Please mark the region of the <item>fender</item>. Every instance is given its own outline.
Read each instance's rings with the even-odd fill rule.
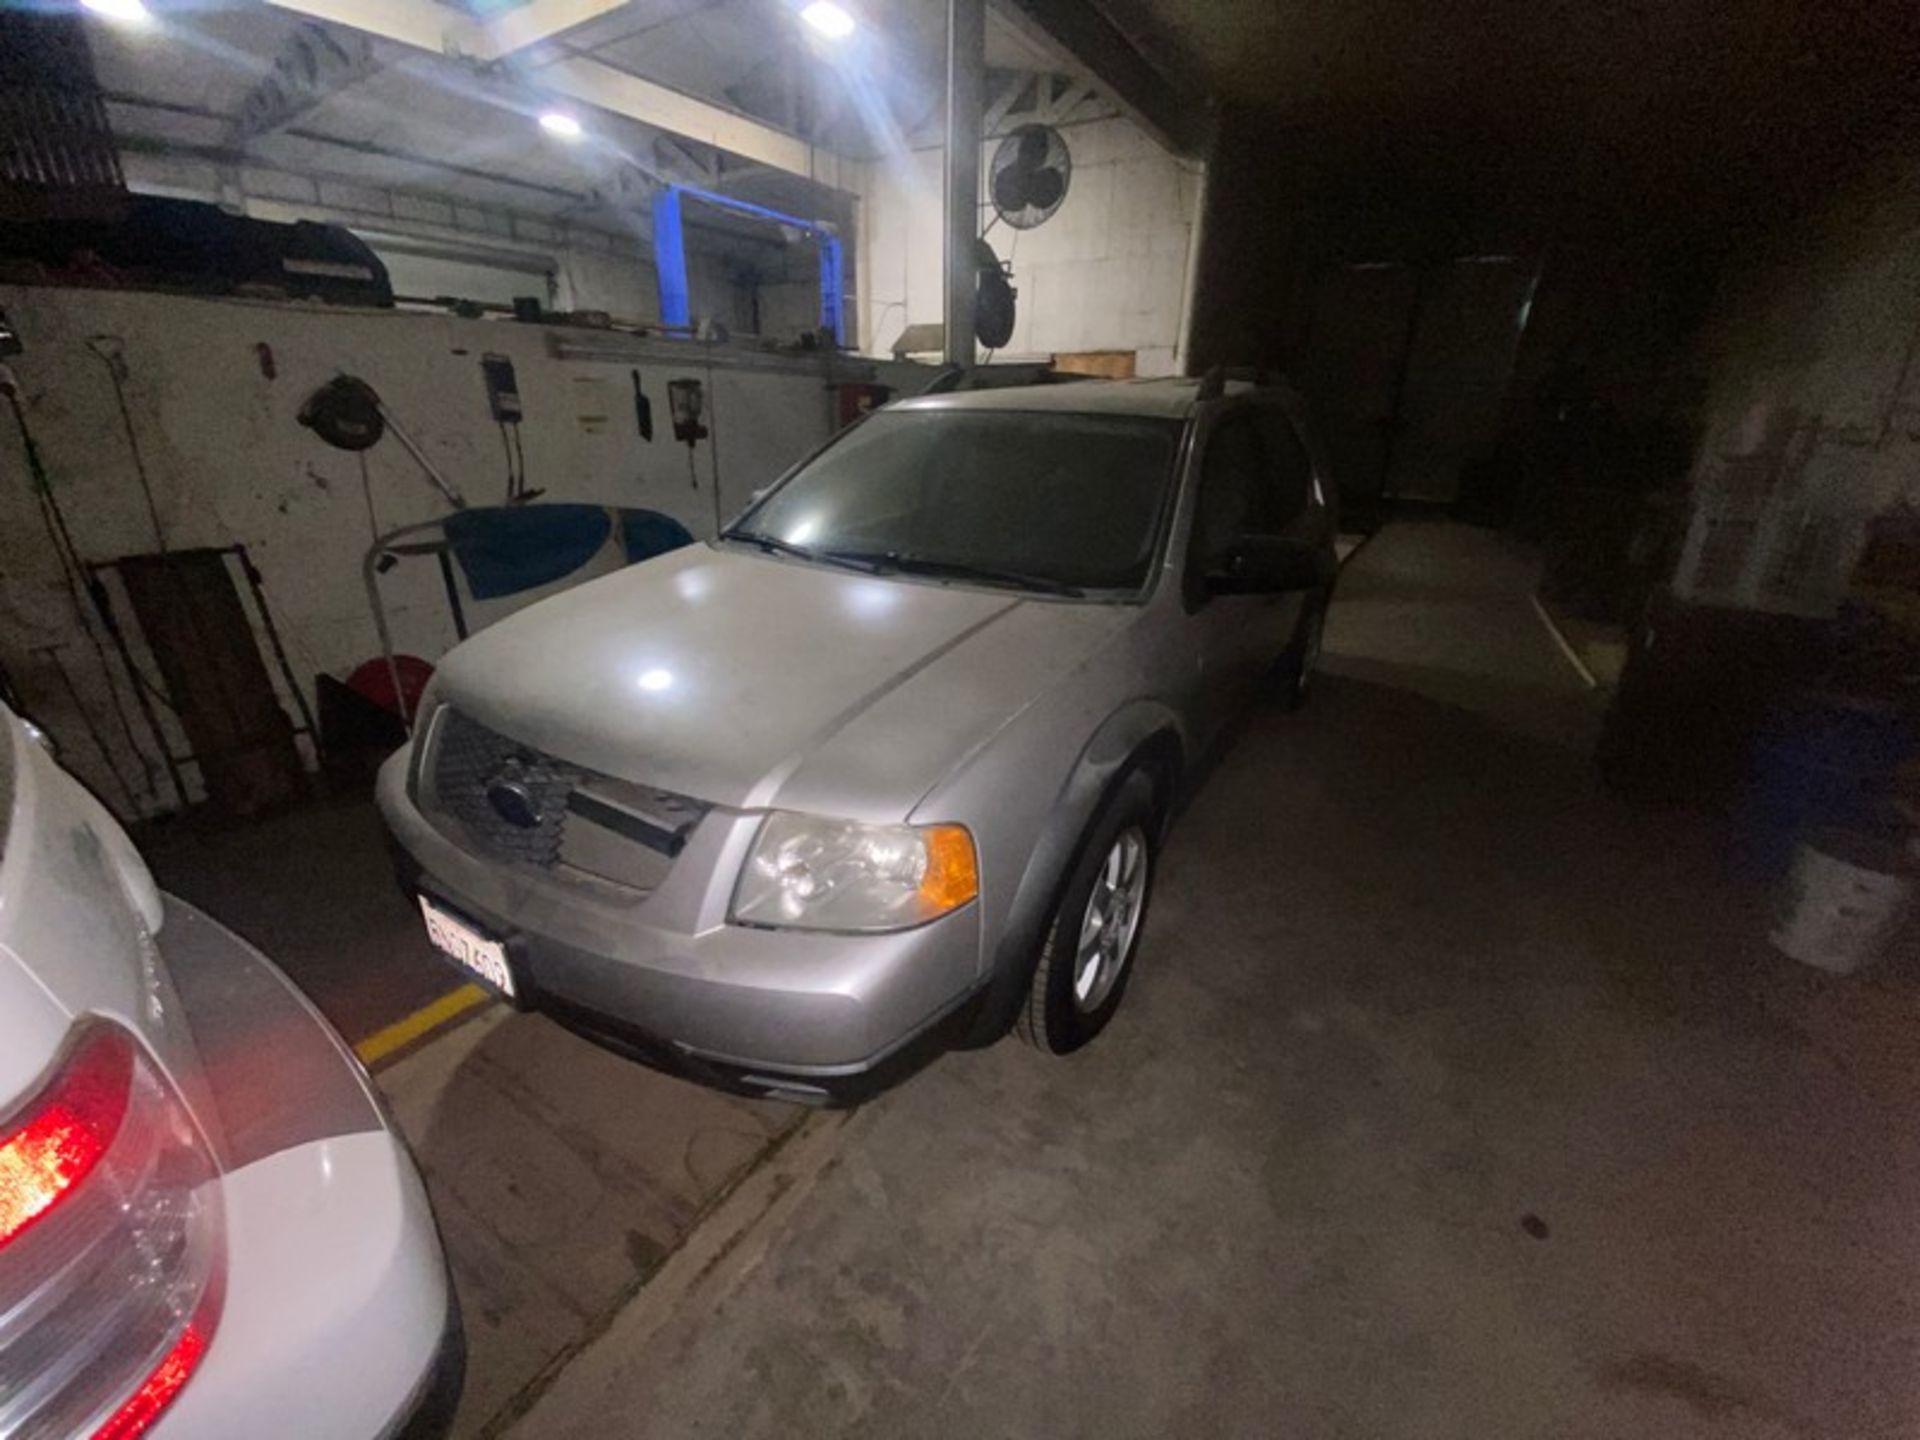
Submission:
[[[965,1045],[990,1045],[1008,1030],[1024,998],[1037,962],[1043,931],[1094,816],[1117,786],[1136,770],[1145,767],[1154,779],[1160,820],[1156,843],[1163,839],[1174,812],[1187,751],[1184,727],[1174,709],[1158,700],[1140,699],[1128,703],[1102,723],[1083,749],[1061,789],[1046,824],[1034,846],[1015,893]]]

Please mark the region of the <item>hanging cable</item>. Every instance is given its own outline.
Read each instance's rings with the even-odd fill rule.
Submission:
[[[500,433],[506,465],[505,503],[512,503],[518,486],[513,449],[506,420],[496,421]]]
[[[87,337],[86,348],[105,364],[112,385],[136,474],[146,505],[158,552],[165,556],[168,548],[151,481],[134,425],[125,390],[126,370],[122,336],[103,334]]]
[[[527,482],[527,466],[520,424],[516,422],[512,426],[513,443],[518,463],[518,478],[515,499],[523,503],[539,492],[529,490]]]
[[[355,453],[358,461],[363,495],[372,540],[377,543],[380,537],[380,530],[372,495],[369,469],[365,452],[361,451]]]
[[[1013,233],[1013,238],[1010,244],[1006,264],[1007,273],[1011,276],[1014,261],[1021,231],[1015,229]],[[980,363],[983,367],[990,364],[999,347],[989,347]],[[1001,217],[996,213],[994,220],[989,222],[984,233],[990,233],[994,223],[998,222]]]
[[[715,530],[717,536],[724,528],[718,447],[717,401],[712,354],[712,343],[710,339],[706,344],[706,402],[708,421],[707,425],[710,453],[710,467]]]
[[[98,333],[85,339],[86,348],[105,365],[113,388],[128,447],[154,535],[156,551],[167,565],[166,576],[184,613],[196,647],[209,654],[211,648],[201,624],[201,606],[191,589],[180,584],[173,566],[150,475],[147,468],[125,388],[129,372],[125,357],[123,336]],[[129,650],[125,661],[136,686],[177,716],[180,710],[166,690],[134,666]],[[207,673],[238,724],[241,711],[219,666]],[[103,592],[95,596],[104,616],[109,613]],[[96,587],[101,583],[96,579],[91,582]]]
[[[129,816],[138,814],[141,807],[139,801],[88,708],[83,703],[71,674],[61,659],[58,644],[35,648],[35,653],[44,655],[58,676],[96,751],[114,779],[127,803]]]
[[[158,800],[158,781],[145,752],[135,738],[132,724],[113,679],[113,670],[81,595],[87,594],[97,608],[102,603],[99,593],[90,585],[59,506],[10,372],[0,379],[0,389],[12,409],[29,472],[30,482],[52,547],[59,563],[62,582],[79,629],[88,641],[105,684],[116,719],[129,750],[139,764],[148,798]]]

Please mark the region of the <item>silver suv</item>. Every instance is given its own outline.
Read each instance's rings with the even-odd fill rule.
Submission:
[[[1247,692],[1269,679],[1294,703],[1306,694],[1334,572],[1332,488],[1295,396],[1214,378],[1092,383],[918,397],[881,410],[788,473],[714,541],[680,550],[535,605],[454,649],[423,700],[415,739],[383,768],[378,795],[433,942],[473,977],[615,1049],[732,1088],[815,1102],[858,1098],[952,1044],[988,1042],[1013,1025],[1043,1050],[1065,1054],[1097,1036],[1120,1004],[1145,918],[1157,851],[1184,783]]]

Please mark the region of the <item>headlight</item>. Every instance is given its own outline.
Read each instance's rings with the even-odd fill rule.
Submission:
[[[731,914],[736,922],[766,926],[848,931],[898,930],[922,924],[966,904],[978,894],[977,864],[971,836],[962,825],[872,825],[777,811],[763,822],[736,887]]]

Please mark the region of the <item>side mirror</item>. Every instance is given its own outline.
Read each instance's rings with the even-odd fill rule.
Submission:
[[[1325,545],[1297,539],[1272,536],[1243,536],[1232,544],[1208,569],[1204,582],[1209,595],[1260,595],[1319,589],[1332,579]]]

